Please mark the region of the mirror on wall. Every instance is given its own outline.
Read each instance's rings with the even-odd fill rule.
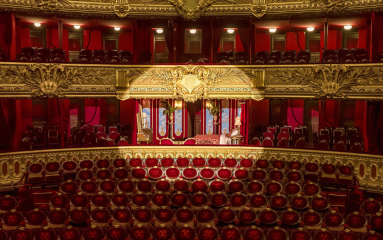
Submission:
[[[185,53],[190,54],[197,54],[202,53],[202,30],[200,29],[186,29],[185,32]]]

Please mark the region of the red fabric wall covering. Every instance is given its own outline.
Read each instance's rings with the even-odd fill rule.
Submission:
[[[21,40],[21,48],[27,47],[31,47],[30,30],[29,28],[21,28],[20,32]]]
[[[32,116],[32,100],[30,99],[16,99],[15,102],[15,124],[16,128],[13,141],[14,150],[16,151],[18,146],[19,141],[20,143],[22,133],[26,131],[28,126],[32,126],[33,125]]]
[[[104,127],[106,124],[106,106],[105,99],[84,99],[85,117],[85,124],[96,125],[101,123]]]
[[[47,48],[60,48],[59,37],[58,29],[47,29],[47,35],[46,33],[47,39],[46,44],[47,42]],[[63,48],[68,56],[69,53],[69,48],[68,31],[67,29],[63,29],[63,35],[62,46],[62,50]]]
[[[0,24],[0,37],[0,48],[2,48],[8,55],[9,53],[10,60],[15,60],[16,58],[16,20],[13,14],[11,13],[4,13],[0,14],[0,22],[4,24]]]
[[[329,30],[328,33],[328,40],[327,49],[341,49],[342,47],[342,33],[341,31],[333,30]],[[320,54],[320,58],[322,58],[322,54],[324,47],[324,31],[321,31],[320,34],[320,38],[321,44],[320,42],[321,49]]]
[[[363,48],[366,49],[367,47],[366,48],[367,44],[366,46],[367,34],[367,30],[365,29],[360,29],[359,31],[358,46],[359,48]]]
[[[255,36],[255,46],[254,51],[255,53],[261,51],[270,51],[270,34],[268,33],[256,33]]]
[[[133,51],[133,33],[131,32],[121,32],[119,35],[119,50],[122,50]]]
[[[236,33],[236,37],[235,48],[236,52],[243,51],[244,51],[244,48],[240,37],[238,33]]]
[[[367,128],[367,101],[358,101],[357,99],[355,106],[355,127],[357,127],[359,132],[361,132],[364,139],[364,146],[366,150],[368,149],[368,145]]]
[[[249,103],[250,108],[249,115],[249,132],[250,140],[255,137],[259,137],[262,135],[263,131],[269,124],[269,99],[265,99],[260,101],[250,100]]]
[[[0,141],[0,152],[3,151],[12,150],[12,146],[13,130],[14,125],[13,124],[14,120],[11,116],[12,113],[11,108],[14,105],[10,102],[15,100],[7,99],[1,99],[0,102],[0,124],[1,128]]]
[[[304,122],[304,100],[302,99],[288,99],[287,115],[288,117],[287,121],[288,125],[293,127],[293,129],[298,126],[305,125]]]
[[[48,108],[47,115],[48,113],[47,120],[47,124],[50,126],[56,126],[58,130],[59,128],[60,130],[61,118],[61,114],[63,114],[64,126],[69,127],[69,99],[63,99],[63,110],[61,110],[61,106],[60,101],[59,99],[48,99],[47,104],[48,104]],[[70,130],[69,128],[68,131]]]
[[[121,125],[126,124],[131,124],[133,131],[136,124],[136,120],[135,109],[136,108],[134,99],[127,99],[129,100],[121,101],[120,102],[120,123]],[[138,142],[137,141],[136,137],[132,139],[132,144],[136,144]],[[153,132],[153,141],[155,141],[155,136]],[[134,132],[132,136],[136,136]]]
[[[92,31],[88,30],[84,30],[83,33],[83,47],[84,49],[88,46],[90,33],[91,35],[91,40],[88,49],[93,50],[103,49],[102,48],[102,36],[101,31],[97,30]]]
[[[286,51],[292,50],[296,50],[298,52],[301,50],[305,50],[305,32],[296,32],[298,33],[292,32],[287,32],[286,35]],[[299,42],[299,47],[298,45]]]

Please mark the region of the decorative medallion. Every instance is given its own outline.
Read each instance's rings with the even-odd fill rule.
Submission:
[[[260,18],[266,14],[267,8],[267,1],[265,0],[253,0],[253,3],[251,7],[252,13],[255,17]]]
[[[129,14],[130,8],[129,0],[116,0],[115,4],[114,5],[114,11],[117,16],[121,18],[123,18],[127,16]]]

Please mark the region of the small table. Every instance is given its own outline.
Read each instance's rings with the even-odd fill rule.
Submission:
[[[241,145],[243,137],[244,136],[233,136],[235,137],[231,137],[231,144],[234,145]]]

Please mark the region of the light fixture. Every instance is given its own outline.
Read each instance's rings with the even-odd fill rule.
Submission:
[[[76,29],[80,29],[80,26],[78,25],[74,25],[75,30]]]
[[[195,29],[191,29],[190,32],[191,34],[195,34],[197,30]]]
[[[233,29],[227,29],[227,32],[230,34],[234,33],[235,30]]]
[[[34,23],[34,26],[39,27],[41,26],[41,23]]]
[[[345,24],[344,29],[349,30],[352,28],[352,25],[346,25]]]
[[[120,29],[120,27],[114,27],[115,31],[119,31]]]
[[[182,101],[180,100],[176,100],[175,103],[175,107],[179,109],[183,108],[182,107]]]
[[[159,34],[163,33],[163,29],[161,27],[160,29],[156,29],[156,32]]]
[[[277,29],[275,28],[271,28],[270,27],[269,32],[274,33],[275,33]]]
[[[311,32],[315,30],[315,28],[313,27],[309,27],[308,26],[307,31],[310,31]]]
[[[210,101],[206,101],[206,109],[211,109],[212,107],[212,103]]]

